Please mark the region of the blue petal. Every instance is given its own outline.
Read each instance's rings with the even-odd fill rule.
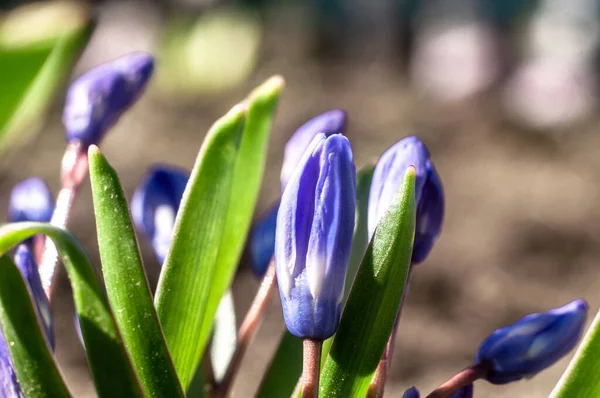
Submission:
[[[154,61],[152,56],[146,53],[136,52],[124,56],[96,67],[75,80],[68,90],[63,116],[63,122],[66,128],[66,138],[68,142],[80,141],[87,145],[99,143],[106,132],[135,101],[142,92],[152,74],[154,67]]]
[[[406,391],[403,395],[402,398],[419,398],[420,396],[419,391],[414,387],[412,387]]]
[[[41,319],[45,334],[51,348],[54,350],[54,337],[52,317],[48,300],[43,288],[38,270],[30,250],[26,244],[20,244],[17,249],[14,256],[14,261],[27,283],[37,309],[38,315]]]
[[[26,398],[22,391],[18,382],[14,367],[5,338],[1,332],[0,335],[0,396],[4,398]]]
[[[253,272],[259,277],[263,277],[272,258],[274,253],[275,243],[275,236],[277,216],[279,205],[278,201],[256,222],[253,228],[250,239],[250,252],[252,260],[251,265]]]
[[[152,166],[142,178],[134,193],[131,204],[131,214],[137,228],[143,231],[150,241],[159,262],[164,262],[170,246],[175,218],[190,174],[182,169],[171,166],[158,164]]]
[[[45,182],[40,178],[36,177],[32,177],[22,181],[14,186],[11,192],[9,203],[8,218],[9,222],[33,221],[40,222],[50,222],[54,208],[54,201],[53,196]]]
[[[338,109],[325,112],[313,118],[298,128],[286,144],[284,151],[284,159],[281,174],[282,191],[290,178],[296,165],[300,162],[304,153],[317,134],[321,133],[327,136],[334,134],[344,134],[347,121],[347,116],[345,111]]]

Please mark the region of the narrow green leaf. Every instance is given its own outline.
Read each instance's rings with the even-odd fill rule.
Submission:
[[[104,278],[111,307],[116,309],[115,316],[118,326],[146,395],[152,397],[184,397],[183,391],[179,383],[158,319],[153,303],[150,289],[142,263],[133,226],[130,218],[128,205],[120,183],[116,173],[96,146],[90,146],[89,159],[90,176],[99,247]]]
[[[70,3],[49,3],[49,4],[24,7],[17,9],[0,20],[0,84],[3,94],[0,98],[0,151],[4,150],[9,144],[22,142],[34,131],[40,122],[40,114],[46,111],[56,91],[70,73],[73,66],[89,39],[93,30],[93,22],[90,18],[88,9],[78,4]],[[35,23],[36,29],[30,28]]]
[[[302,341],[286,330],[275,355],[261,383],[258,396],[267,398],[273,396],[291,396],[301,376],[302,368]],[[360,169],[357,173],[357,184],[356,188],[357,194],[355,229],[353,237],[352,250],[350,256],[344,294],[344,301],[346,300],[350,292],[353,281],[368,245],[368,225],[367,221],[368,209],[368,204],[371,182],[374,170],[374,164],[368,164]],[[323,342],[322,351],[322,368],[334,339],[333,337]]]
[[[206,324],[204,319],[216,271],[215,266],[222,237],[230,194],[234,168],[243,126],[245,109],[237,105],[226,115],[215,123],[209,132],[203,144],[193,169],[177,215],[171,248],[161,272],[155,299],[156,308],[173,361],[183,388],[187,389],[191,378],[204,350],[213,323]]]
[[[21,389],[25,396],[33,398],[41,397],[71,397],[61,376],[44,336],[25,281],[14,263],[7,254],[0,258],[0,320],[5,340],[10,352]],[[8,379],[3,383],[11,383]]]
[[[322,373],[319,395],[325,397],[364,397],[392,330],[402,297],[410,263],[415,229],[415,168],[409,168],[405,174],[402,185],[390,207],[380,222],[359,269],[342,315],[339,328],[336,334]]]
[[[0,227],[0,256],[19,243],[37,234],[47,235],[54,243],[62,257],[70,282],[83,336],[86,346],[86,352],[91,372],[99,397],[144,397],[132,366],[101,285],[95,273],[89,256],[78,240],[67,231],[44,223],[23,222],[4,225]]]
[[[156,307],[181,384],[186,389],[205,349],[211,330],[219,301],[230,284],[241,253],[256,201],[264,167],[267,138],[275,104],[282,86],[282,78],[272,78],[247,99],[247,119],[244,127],[246,106],[236,106],[211,128],[201,149],[182,200],[175,225],[172,245],[162,270],[155,299]]]
[[[550,395],[550,398],[592,397],[596,397],[600,396],[600,380],[598,376],[600,373],[600,340],[600,311],[599,311],[585,335],[568,367],[555,387]]]

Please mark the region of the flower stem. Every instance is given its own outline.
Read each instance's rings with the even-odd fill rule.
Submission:
[[[303,362],[302,385],[302,398],[318,398],[320,368],[322,341],[310,339],[303,339]]]
[[[239,369],[242,360],[251,341],[255,334],[275,286],[275,264],[273,259],[268,268],[250,308],[244,319],[238,332],[237,339],[238,343],[232,357],[229,365],[221,383],[215,389],[214,398],[226,397],[233,384],[233,381]]]
[[[50,223],[55,226],[65,228],[67,225],[73,204],[77,194],[78,189],[85,179],[88,173],[88,166],[87,147],[80,142],[68,144],[63,157],[61,167],[61,189],[57,198],[56,206]],[[39,270],[43,288],[50,302],[52,299],[54,283],[53,282],[56,269],[58,262],[58,253],[56,247],[50,240],[46,239],[45,249],[39,266]]]
[[[490,369],[488,362],[482,362],[474,364],[463,370],[438,387],[425,398],[446,398],[466,386],[487,375]]]

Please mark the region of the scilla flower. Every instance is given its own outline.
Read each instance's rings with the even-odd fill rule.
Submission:
[[[26,244],[20,244],[17,249],[14,256],[14,261],[24,278],[29,289],[29,291],[34,300],[35,307],[39,317],[42,321],[42,326],[51,349],[54,349],[54,339],[53,328],[49,304],[43,289],[37,268],[30,250]],[[24,398],[25,396],[19,385],[7,343],[1,331],[0,332],[0,396],[8,398]]]
[[[41,179],[36,177],[32,177],[22,181],[14,186],[10,196],[8,212],[8,222],[32,221],[41,222],[50,222],[54,208],[54,201],[53,196],[45,182]]]
[[[250,244],[251,266],[253,271],[258,277],[262,277],[265,273],[268,267],[274,252],[276,223],[279,206],[278,202],[270,208],[254,225],[251,233]]]
[[[497,330],[485,340],[479,348],[476,357],[476,362],[488,362],[491,369],[486,379],[493,384],[502,384],[532,376],[553,364],[574,348],[580,338],[586,319],[588,306],[584,300],[578,299],[564,306],[546,312],[531,314],[511,325]]]
[[[456,392],[447,397],[449,398],[473,398],[473,384],[469,384]],[[412,387],[406,391],[402,397],[403,398],[420,398],[420,392],[414,387]]]
[[[330,136],[320,133],[313,140],[292,174],[283,194],[277,220],[275,252],[277,276],[285,321],[290,332],[300,338],[323,340],[332,336],[335,332],[339,322],[344,285],[351,246],[355,215],[356,177],[351,148],[348,139],[338,133]]]
[[[106,132],[135,101],[143,91],[152,74],[154,67],[153,57],[148,53],[136,52],[121,57],[101,65],[89,71],[73,82],[68,91],[63,116],[63,122],[66,128],[66,138],[68,142],[79,141],[87,145],[96,144],[101,140]]]
[[[424,143],[414,136],[410,136],[403,139],[391,147],[382,155],[375,168],[370,190],[368,214],[368,223],[369,235],[372,236],[380,219],[385,213],[392,199],[398,190],[407,167],[413,165],[416,169],[416,178],[415,195],[417,207],[416,226],[412,259],[415,264],[423,261],[429,253],[441,231],[444,214],[444,197],[442,184],[433,164],[430,159],[430,154]]]
[[[284,157],[281,175],[282,192],[295,169],[302,158],[304,153],[307,149],[317,134],[322,133],[328,136],[335,134],[344,134],[345,132],[347,117],[345,111],[338,109],[325,112],[311,119],[298,128],[286,144],[284,151]]]
[[[153,165],[142,178],[133,196],[131,204],[131,212],[134,222],[139,230],[143,231],[150,240],[158,260],[162,264],[166,258],[171,242],[175,219],[189,176],[188,172],[175,167],[164,165]]]
[[[345,110],[335,109],[321,114],[311,119],[298,128],[286,144],[284,151],[284,157],[281,175],[282,192],[285,187],[294,169],[317,134],[322,133],[328,136],[335,134],[344,134],[347,120]],[[263,276],[274,253],[275,239],[275,227],[279,202],[271,207],[255,225],[250,235],[250,249],[252,260],[252,268],[257,276]]]

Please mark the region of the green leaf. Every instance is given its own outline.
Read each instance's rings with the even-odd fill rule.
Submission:
[[[393,328],[399,306],[401,302],[410,264],[415,230],[415,168],[409,168],[405,174],[402,184],[394,200],[380,222],[359,269],[341,318],[340,325],[322,372],[319,395],[325,397],[364,397]]]
[[[300,379],[302,371],[302,341],[286,330],[274,357],[270,364],[259,389],[258,397],[291,396]],[[360,169],[357,173],[357,194],[355,227],[345,286],[344,297],[344,302],[349,295],[353,281],[368,245],[368,225],[367,221],[368,209],[368,204],[371,182],[374,170],[374,164],[368,164]],[[322,352],[322,361],[321,366],[323,366],[328,354],[334,338],[323,341]],[[298,391],[299,396],[302,391]]]
[[[550,395],[550,398],[592,397],[600,397],[600,380],[597,375],[600,374],[600,362],[598,359],[600,356],[600,311],[599,311],[585,335],[568,367]]]
[[[179,383],[158,319],[153,303],[150,289],[142,263],[133,226],[130,218],[127,201],[116,173],[96,146],[90,146],[89,159],[90,176],[99,247],[104,278],[111,307],[116,309],[115,316],[118,326],[146,395],[150,397],[184,397],[183,391]]]
[[[211,128],[202,146],[182,200],[175,224],[173,241],[159,280],[155,301],[156,307],[181,384],[186,389],[206,347],[219,301],[230,284],[239,260],[257,198],[266,156],[266,144],[274,107],[282,87],[282,79],[277,77],[269,80],[249,97],[245,106],[237,105]],[[246,105],[248,116],[244,127]]]
[[[3,93],[0,97],[0,152],[6,149],[8,145],[25,141],[39,126],[41,113],[45,112],[50,104],[54,95],[68,75],[90,37],[93,30],[93,23],[89,17],[89,10],[77,4],[63,2],[21,7],[0,20],[0,85]]]
[[[37,316],[26,283],[15,264],[7,254],[0,258],[0,320],[6,344],[10,352],[21,389],[25,396],[34,398],[41,397],[71,397],[61,376],[42,331],[40,321]],[[8,384],[11,380],[3,380],[3,383]]]
[[[71,285],[75,304],[80,323],[82,333],[86,346],[86,351],[91,373],[95,383],[99,397],[144,397],[139,382],[134,372],[111,311],[101,285],[95,273],[89,256],[78,240],[65,230],[43,223],[24,222],[4,225],[0,227],[0,255],[4,254],[19,243],[37,234],[47,235],[53,241],[62,257]]]

